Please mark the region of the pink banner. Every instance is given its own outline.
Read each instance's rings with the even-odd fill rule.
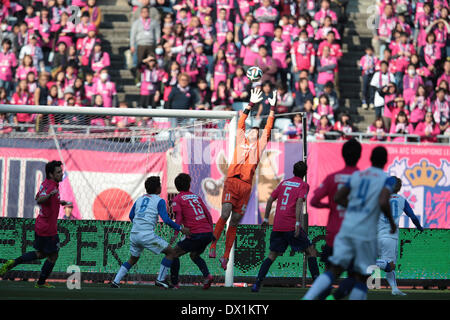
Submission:
[[[450,167],[448,159],[450,158],[450,147],[439,145],[383,145],[387,148],[389,156],[385,171],[400,178],[403,184],[400,194],[404,196],[408,201],[424,227],[450,229]],[[308,182],[312,188],[308,198],[310,200],[314,191],[327,175],[344,167],[344,162],[341,155],[342,143],[320,142],[308,144]],[[325,209],[316,209],[308,205],[309,219],[309,225],[325,226],[327,222],[329,212]],[[377,146],[376,144],[363,144],[362,156],[358,164],[360,170],[370,167],[370,155],[373,148]],[[400,220],[400,227],[414,227],[405,214]]]
[[[51,160],[64,160],[64,178],[60,185],[60,198],[73,203],[73,210],[67,209],[71,214],[70,219],[128,220],[128,213],[137,197],[145,193],[144,182],[149,175],[157,175],[161,177],[163,189],[160,197],[167,198],[166,152],[151,153],[137,152],[114,152],[90,150],[86,144],[87,149],[64,149],[59,152],[55,149],[31,148],[12,148],[0,147],[1,181],[0,185],[2,190],[1,204],[3,217],[22,217],[31,218],[36,217],[40,208],[35,204],[34,197],[41,183],[45,177],[45,164]],[[60,218],[65,218],[65,209],[61,207]]]

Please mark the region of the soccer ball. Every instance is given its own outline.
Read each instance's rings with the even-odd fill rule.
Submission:
[[[252,66],[247,70],[246,74],[248,78],[251,82],[255,82],[260,80],[263,74],[262,70],[258,67],[256,66]]]

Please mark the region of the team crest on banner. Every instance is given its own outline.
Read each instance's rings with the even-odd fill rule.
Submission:
[[[450,228],[450,214],[449,210],[450,204],[450,166],[448,160],[441,160],[440,165],[436,165],[423,158],[418,161],[413,162],[405,157],[403,158],[396,158],[388,168],[388,174],[398,176],[402,181],[402,188],[400,194],[405,197],[418,217],[422,225],[426,228]],[[400,227],[409,227],[409,218],[405,214],[400,221]]]

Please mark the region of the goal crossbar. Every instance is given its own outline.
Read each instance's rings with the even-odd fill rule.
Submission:
[[[64,106],[27,105],[10,105],[0,104],[0,113],[28,113],[33,114],[37,113],[42,114],[89,115],[112,116],[124,116],[147,117],[190,118],[213,119],[232,119],[237,117],[238,111],[221,111],[199,110],[162,109],[121,108],[88,107]]]

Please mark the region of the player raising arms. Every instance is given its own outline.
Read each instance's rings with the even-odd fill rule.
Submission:
[[[37,288],[55,288],[51,285],[46,282],[46,281],[53,269],[58,257],[58,253],[60,245],[59,238],[57,232],[57,220],[60,209],[60,205],[66,205],[71,203],[60,199],[59,188],[59,184],[62,180],[63,175],[62,162],[53,160],[47,163],[45,167],[46,178],[42,183],[35,199],[40,208],[35,224],[35,239],[33,245],[36,251],[27,252],[20,257],[14,260],[8,260],[0,269],[0,276],[2,276],[8,271],[20,264],[27,263],[37,259],[47,258],[43,265],[39,278],[35,286]]]
[[[392,234],[396,231],[396,226],[391,214],[389,202],[390,195],[394,186],[383,169],[387,162],[387,150],[380,146],[372,150],[371,159],[372,167],[365,170],[353,173],[348,182],[338,190],[335,196],[335,202],[347,208],[341,227],[334,241],[333,254],[329,259],[331,265],[329,270],[319,276],[305,295],[303,299],[308,300],[314,299],[329,289],[332,284],[343,272],[349,268],[351,262],[353,262],[353,274],[356,282],[349,296],[349,300],[365,300],[367,296],[367,289],[366,280],[369,275],[368,267],[375,264],[377,259],[377,225],[381,211],[385,215],[389,222]]]
[[[232,162],[229,166],[222,195],[222,210],[221,215],[215,226],[214,233],[215,240],[210,247],[209,258],[216,258],[216,245],[225,226],[226,222],[231,215],[231,219],[226,234],[225,251],[223,257],[219,259],[222,267],[226,271],[230,252],[235,240],[237,227],[244,216],[247,204],[251,195],[252,185],[252,180],[257,166],[270,137],[272,126],[273,128],[277,94],[275,90],[269,99],[270,111],[262,136],[258,139],[259,133],[259,127],[253,127],[246,138],[245,133],[245,122],[253,106],[262,101],[262,92],[260,88],[251,89],[250,103],[246,107],[238,122],[238,128],[236,138],[236,145]]]
[[[163,222],[172,228],[185,234],[189,234],[189,229],[172,221],[169,217],[167,212],[166,201],[159,197],[161,191],[161,184],[159,176],[151,176],[145,180],[145,188],[147,193],[136,200],[130,212],[129,217],[133,224],[130,234],[130,257],[128,261],[123,263],[111,284],[112,288],[119,288],[119,284],[121,280],[138,260],[143,249],[147,249],[156,254],[164,253],[166,255],[162,260],[159,273],[154,285],[166,288],[170,288],[169,284],[165,280],[175,255],[174,251],[165,240],[158,236],[155,232],[155,228],[158,221],[158,215],[162,218]]]
[[[277,257],[283,254],[288,246],[290,245],[294,251],[306,251],[308,255],[308,264],[313,280],[319,276],[319,271],[316,258],[317,252],[305,232],[301,227],[301,216],[303,213],[303,204],[306,199],[309,190],[309,186],[303,179],[307,171],[307,165],[302,161],[295,163],[293,169],[294,177],[281,182],[268,199],[265,214],[263,225],[264,227],[268,225],[268,220],[272,206],[273,201],[277,200],[277,204],[272,231],[270,238],[270,253],[261,266],[255,283],[252,287],[252,292],[258,292],[263,281],[270,267]]]
[[[179,193],[172,201],[172,207],[176,217],[177,224],[183,224],[190,230],[191,235],[179,242],[174,249],[176,258],[173,262],[171,268],[171,281],[174,286],[178,288],[178,277],[180,266],[179,257],[189,252],[191,260],[198,266],[204,277],[204,282],[203,289],[208,289],[211,285],[213,278],[209,271],[205,261],[200,256],[209,244],[214,240],[213,231],[213,223],[211,215],[208,209],[201,198],[190,191],[191,178],[188,174],[182,173],[175,178],[175,185]],[[171,238],[170,245],[174,242],[179,232],[175,232],[175,236]]]
[[[377,265],[386,272],[386,278],[392,290],[392,295],[407,295],[399,290],[396,283],[395,272],[395,268],[398,252],[398,230],[393,234],[389,232],[390,228],[389,221],[384,216],[380,216],[378,224],[378,240],[379,258],[377,261]],[[397,194],[400,191],[402,184],[401,180],[396,177],[392,176],[388,178],[394,183],[394,189],[390,199],[391,212],[397,228],[399,223],[400,218],[403,211],[410,218],[419,231],[423,232],[423,229],[409,204],[405,198]]]
[[[334,240],[341,226],[345,212],[345,208],[336,204],[334,197],[338,189],[349,181],[351,175],[359,169],[356,166],[361,156],[362,149],[361,144],[354,138],[344,143],[342,150],[342,156],[345,162],[345,167],[339,171],[329,174],[315,191],[310,203],[314,208],[329,208],[329,215],[326,230],[326,243],[322,249],[322,253],[321,257],[328,271],[330,265],[328,259],[333,253]],[[339,288],[334,294],[334,299],[341,299],[349,293],[354,284],[354,277],[349,277],[340,283]],[[320,202],[324,197],[328,197],[328,203]],[[329,292],[326,292],[322,298],[328,296]]]

